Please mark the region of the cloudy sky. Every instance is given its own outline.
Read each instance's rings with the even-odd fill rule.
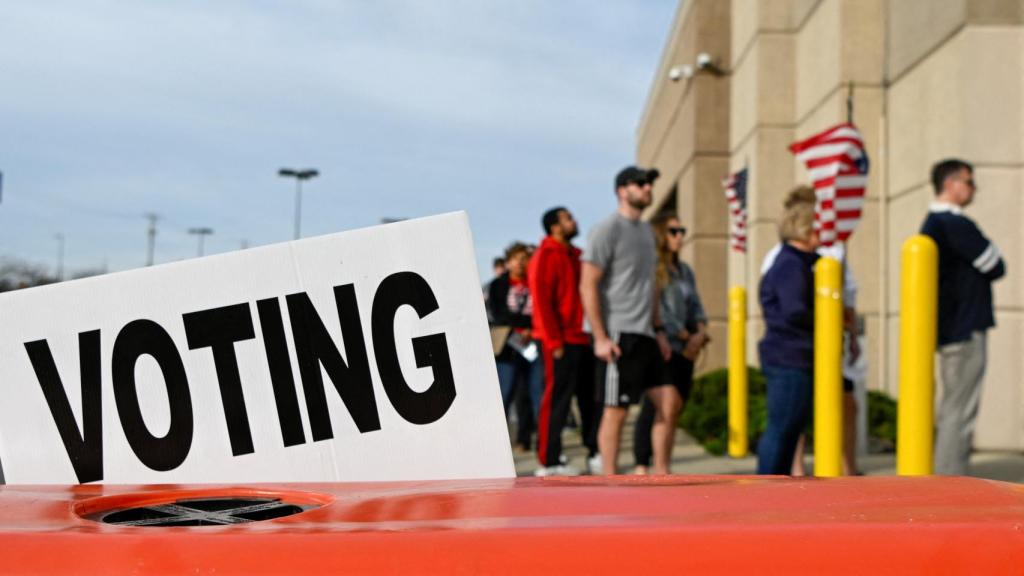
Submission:
[[[635,131],[676,7],[677,0],[412,0],[154,2],[54,1],[6,3],[0,25],[0,168],[4,178],[0,209],[0,256],[56,266],[59,233],[66,237],[65,266],[69,273],[84,268],[130,269],[145,264],[147,212],[158,213],[157,263],[193,257],[198,247],[188,228],[204,226],[216,230],[206,241],[206,254],[291,240],[294,221],[294,184],[276,175],[278,167],[316,167],[322,174],[303,188],[302,234],[308,236],[374,225],[384,218],[417,217],[455,210],[468,210],[484,277],[490,261],[511,239],[538,241],[540,213],[562,203],[574,210],[584,230],[613,209],[611,182],[615,172],[635,157]]]

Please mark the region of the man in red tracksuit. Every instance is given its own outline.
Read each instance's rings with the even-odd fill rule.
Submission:
[[[583,330],[583,311],[579,288],[581,251],[570,243],[578,232],[576,223],[569,211],[563,207],[555,207],[543,214],[542,224],[547,235],[543,240],[530,261],[527,277],[533,301],[533,336],[542,343],[545,374],[545,385],[538,417],[538,457],[540,465],[535,476],[576,475],[581,472],[562,460],[561,433],[569,413],[572,396],[576,393],[580,416],[581,431],[588,450],[588,468],[598,464],[595,418],[598,414],[594,392],[593,361],[590,337]]]

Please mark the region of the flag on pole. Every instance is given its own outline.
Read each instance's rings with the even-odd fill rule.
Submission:
[[[722,183],[726,196],[730,213],[730,246],[734,251],[745,253],[747,236],[746,232],[747,220],[747,167],[725,178]]]
[[[816,194],[816,211],[815,228],[818,232],[822,245],[830,246],[836,242],[845,242],[852,233],[861,217],[868,175],[869,163],[861,135],[852,123],[843,123],[800,142],[793,143],[789,148],[808,169]]]

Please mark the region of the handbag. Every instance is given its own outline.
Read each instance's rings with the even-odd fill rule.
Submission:
[[[493,353],[496,357],[500,354],[504,348],[509,336],[511,332],[511,326],[491,326],[490,331]]]

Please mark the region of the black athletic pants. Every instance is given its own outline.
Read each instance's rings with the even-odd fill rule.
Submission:
[[[588,345],[566,344],[562,358],[554,359],[551,349],[544,347],[545,386],[538,417],[538,460],[542,466],[559,466],[562,452],[561,434],[569,412],[573,394],[577,395],[581,418],[580,424],[584,442],[591,454],[596,453],[596,428],[595,415],[597,411],[594,401],[592,348]]]

